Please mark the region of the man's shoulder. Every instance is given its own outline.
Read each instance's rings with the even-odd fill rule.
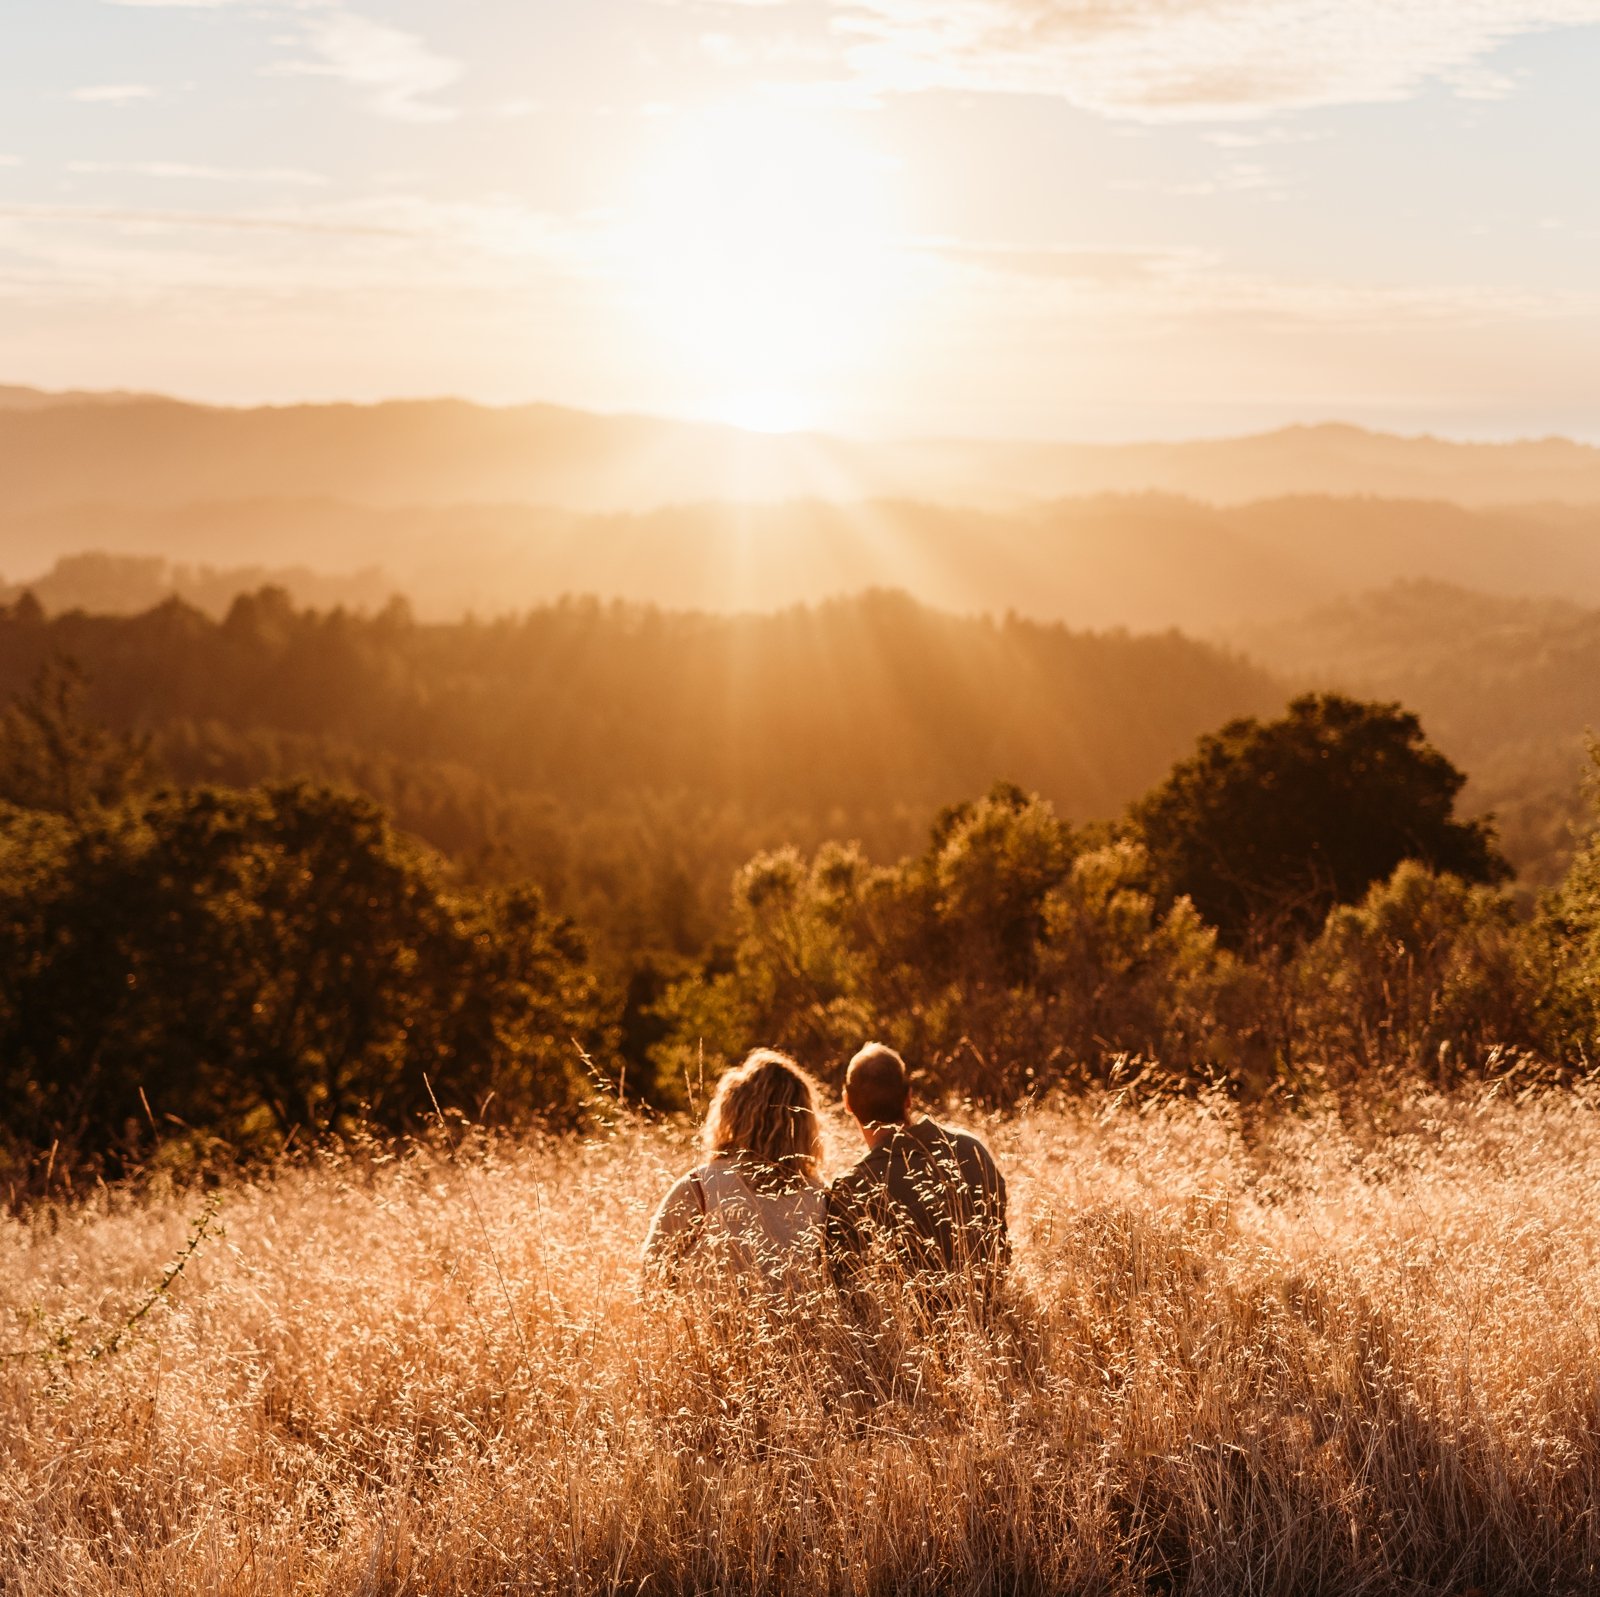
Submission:
[[[993,1156],[985,1143],[976,1134],[963,1129],[935,1122],[929,1118],[921,1123],[927,1127],[931,1138],[941,1140],[958,1149],[975,1154],[983,1163],[994,1164]]]
[[[974,1165],[988,1177],[999,1174],[993,1156],[981,1139],[971,1132],[945,1125],[925,1116],[904,1129],[902,1133],[867,1152],[851,1167],[837,1175],[830,1185],[830,1193],[841,1200],[864,1196],[898,1180],[905,1167],[922,1168],[930,1159],[936,1166],[953,1157],[956,1167],[970,1173]]]
[[[937,1142],[941,1142],[945,1151],[941,1162],[947,1161],[953,1165],[966,1183],[997,1193],[1004,1193],[1006,1185],[1004,1177],[987,1145],[974,1133],[958,1128],[939,1125],[934,1128]]]

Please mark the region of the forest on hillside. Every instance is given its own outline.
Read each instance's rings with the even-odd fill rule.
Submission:
[[[1600,727],[1600,609],[1563,599],[1496,596],[1441,582],[1416,580],[1325,605],[1287,622],[1258,623],[1230,634],[1236,645],[1298,687],[1335,687],[1355,694],[1398,699],[1418,711],[1436,742],[1471,776],[1463,801],[1475,812],[1493,812],[1504,844],[1527,882],[1546,886],[1558,879],[1588,816],[1581,780],[1586,742]]]
[[[1561,876],[1586,813],[1581,792],[1585,733],[1600,725],[1600,610],[1565,599],[1515,598],[1421,578],[1370,590],[1275,621],[1264,617],[1220,634],[1229,659],[1197,641],[1068,637],[1063,628],[925,617],[917,605],[880,595],[765,620],[654,614],[651,607],[571,601],[496,620],[429,625],[395,597],[376,568],[341,579],[305,567],[227,570],[103,553],[64,559],[44,582],[0,590],[0,613],[44,612],[45,629],[14,637],[0,619],[0,691],[15,689],[50,649],[82,654],[92,679],[109,668],[117,687],[92,689],[97,713],[155,731],[175,772],[243,781],[300,771],[352,780],[396,810],[405,826],[456,856],[509,851],[548,882],[562,874],[556,839],[587,827],[586,857],[607,852],[592,835],[648,791],[650,826],[724,838],[718,867],[784,834],[807,845],[844,823],[879,853],[910,844],[922,808],[974,790],[998,770],[1039,789],[1076,816],[1110,815],[1208,719],[1261,708],[1296,691],[1332,688],[1415,707],[1438,745],[1468,773],[1465,808],[1495,814],[1503,844],[1525,883],[1548,886]],[[924,737],[911,657],[926,649],[934,682],[992,677],[999,714],[977,713],[970,687],[954,706],[959,738]],[[767,726],[783,732],[762,763],[776,780],[762,793],[755,772],[735,773],[727,747],[706,758],[707,740]],[[748,676],[751,693],[708,703],[696,695],[720,674]],[[644,726],[637,744],[606,743],[607,717]],[[326,669],[328,692],[295,696],[288,683]],[[178,659],[204,668],[197,680],[168,695]],[[610,783],[605,760],[638,753],[642,763]],[[265,602],[279,617],[265,632],[246,621]],[[886,672],[904,691],[877,680],[881,663],[861,655],[869,633]],[[876,723],[911,728],[904,743],[866,730]],[[563,628],[570,637],[566,655],[537,642]],[[482,700],[464,719],[460,696],[475,680]],[[807,723],[841,727],[821,747]],[[512,736],[527,755],[520,767],[505,751]],[[682,662],[690,672],[678,691],[667,686]],[[869,778],[863,799],[847,766]],[[850,622],[865,603],[878,619]]]
[[[176,779],[244,785],[298,775],[353,784],[391,809],[401,827],[489,875],[528,874],[592,926],[694,948],[724,911],[730,871],[760,846],[856,836],[880,859],[912,846],[933,810],[985,789],[999,774],[1040,792],[1073,818],[1108,818],[1155,781],[1199,733],[1235,715],[1273,710],[1285,696],[1273,678],[1230,653],[1177,636],[1094,635],[1020,620],[956,619],[885,593],[770,616],[712,617],[577,599],[491,622],[418,623],[401,602],[370,615],[296,608],[280,590],[240,595],[220,622],[177,600],[133,618],[73,613],[47,618],[22,600],[0,613],[0,696],[20,692],[52,657],[72,657],[87,675],[87,710],[113,728],[149,734],[159,767]]]

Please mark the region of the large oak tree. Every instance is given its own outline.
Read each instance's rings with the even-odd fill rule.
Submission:
[[[1332,693],[1299,697],[1278,720],[1239,719],[1200,739],[1195,753],[1132,809],[1133,821],[1149,853],[1154,880],[1166,897],[1188,896],[1229,945],[1294,941],[1317,932],[1331,906],[1356,902],[1404,860],[1414,859],[1472,882],[1497,882],[1511,875],[1487,822],[1456,820],[1453,806],[1466,777],[1427,741],[1417,717],[1396,704],[1368,703]]]

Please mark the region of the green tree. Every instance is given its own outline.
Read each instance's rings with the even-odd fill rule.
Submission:
[[[582,1093],[574,1042],[593,1048],[605,1040],[581,941],[528,887],[484,893],[451,888],[435,858],[395,834],[376,805],[350,794],[295,783],[243,792],[212,789],[170,793],[72,822],[42,811],[9,811],[0,822],[0,1073],[12,1132],[39,1146],[58,1139],[84,1153],[136,1158],[176,1127],[215,1134],[245,1146],[272,1147],[297,1128],[308,1133],[369,1123],[399,1129],[427,1111],[426,1071],[442,1100],[476,1108],[492,1098],[505,1115],[574,1113]]]
[[[1454,802],[1466,778],[1426,740],[1417,717],[1394,704],[1367,703],[1332,694],[1298,697],[1278,721],[1240,719],[1199,740],[1198,750],[1130,811],[1133,824],[1148,850],[1155,884],[1166,899],[1187,895],[1228,946],[1292,943],[1316,933],[1333,905],[1354,902],[1408,858],[1473,883],[1494,883],[1511,875],[1487,822],[1454,819]]]
[[[1218,953],[1216,935],[1184,900],[1164,912],[1151,893],[1143,851],[1127,841],[1093,849],[1039,797],[1002,782],[981,799],[940,812],[924,852],[875,869],[855,846],[827,845],[808,862],[793,848],[756,856],[735,878],[735,940],[725,959],[672,989],[661,1009],[671,1039],[655,1054],[661,1076],[698,1070],[702,1049],[717,1066],[757,1042],[776,1042],[825,1075],[836,1074],[853,1048],[871,1034],[899,1047],[916,1062],[929,1086],[999,1104],[1069,1075],[1097,1074],[1112,1054],[1139,1054],[1181,1066],[1232,1062],[1213,1016],[1212,997],[1235,963]]]
[[[867,882],[851,939],[866,967],[864,983],[878,1034],[916,1058],[932,1083],[993,1102],[1024,1089],[1056,1045],[1050,1027],[1050,1001],[1040,984],[1040,959],[1050,895],[1068,876],[1082,842],[1048,802],[1012,783],[1000,781],[981,799],[947,808],[936,818],[926,850]]]
[[[978,985],[1023,986],[1035,977],[1049,894],[1068,876],[1080,844],[1049,803],[1011,783],[997,783],[983,800],[945,811],[936,822],[932,846],[923,861],[920,874],[930,895],[939,931],[936,949],[918,952],[921,959],[935,952],[950,975],[969,987]]]
[[[1139,844],[1123,839],[1079,855],[1069,875],[1046,900],[1041,982],[1052,997],[1058,1069],[1039,1073],[1059,1074],[1059,1066],[1084,1067],[1092,1075],[1112,1056],[1138,1056],[1175,1071],[1215,1066],[1234,1071],[1241,1063],[1234,1040],[1221,1034],[1215,1015],[1219,993],[1234,976],[1236,962],[1218,947],[1216,929],[1206,925],[1188,900],[1180,898],[1164,912],[1149,887],[1148,863]]]
[[[16,694],[0,718],[0,803],[67,816],[121,803],[146,782],[150,774],[148,739],[112,732],[89,719],[83,711],[88,679],[71,657],[57,657],[40,668],[26,692]]]
[[[854,845],[827,844],[808,862],[792,847],[758,854],[736,873],[733,888],[733,942],[730,955],[713,959],[703,973],[670,986],[660,1006],[669,1037],[652,1051],[657,1081],[694,1080],[705,1060],[718,1070],[758,1043],[785,1049],[825,1076],[835,1076],[870,1027],[874,1015],[864,990],[868,970],[854,948],[854,929],[872,870]]]

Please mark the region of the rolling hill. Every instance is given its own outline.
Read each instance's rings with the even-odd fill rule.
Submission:
[[[1405,579],[1445,581],[1508,597],[1561,595],[1600,606],[1600,511],[1556,517],[1421,502],[1307,497],[1217,508],[1158,494],[1055,501],[1002,514],[900,501],[758,505],[711,503],[608,516],[515,506],[382,509],[326,501],[241,500],[159,509],[66,510],[11,518],[0,569],[17,590],[66,559],[37,589],[47,607],[132,611],[162,597],[150,557],[191,568],[191,577],[167,576],[172,589],[220,614],[234,592],[279,580],[303,602],[378,605],[398,591],[427,619],[501,614],[577,593],[714,612],[768,611],[877,587],[901,588],[928,604],[960,613],[1023,614],[1082,627],[1178,628],[1208,636],[1280,619]],[[122,580],[115,562],[72,560],[85,549],[123,555]]]

